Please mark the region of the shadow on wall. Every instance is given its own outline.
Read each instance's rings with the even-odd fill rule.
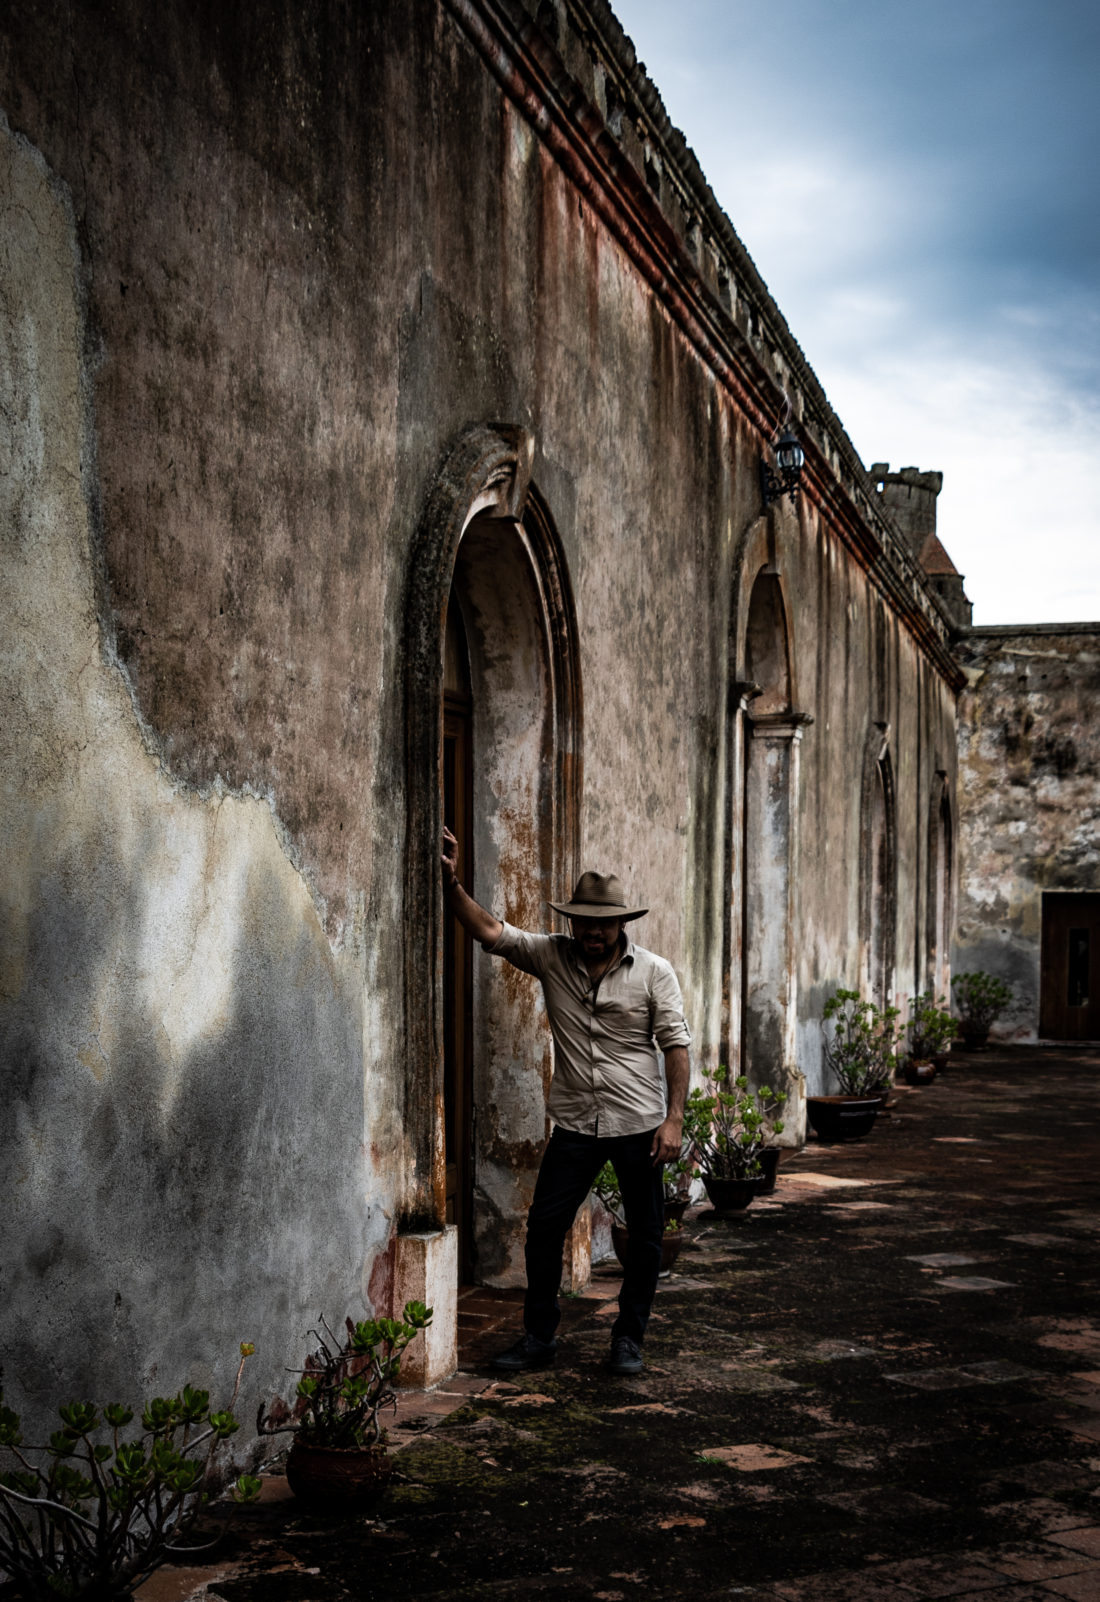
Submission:
[[[361,1144],[362,1060],[355,1010],[341,994],[320,929],[308,926],[269,865],[254,863],[242,888],[245,929],[223,974],[229,1010],[176,1051],[164,1023],[173,999],[146,966],[148,894],[141,849],[124,865],[102,841],[92,881],[67,857],[39,881],[29,922],[24,986],[4,1013],[0,1047],[8,1088],[3,1164],[13,1202],[3,1234],[4,1293],[0,1329],[9,1396],[31,1416],[72,1395],[132,1397],[183,1382],[225,1385],[240,1339],[257,1341],[254,1386],[281,1388],[305,1329],[322,1307],[337,1318],[360,1302],[366,1236],[364,1155]],[[145,839],[153,859],[159,847],[150,824]]]

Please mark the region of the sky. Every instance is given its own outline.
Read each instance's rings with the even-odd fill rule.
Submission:
[[[974,601],[974,624],[1100,621],[1100,0],[741,0],[612,0],[616,14],[810,362],[863,461],[943,470],[937,528]]]

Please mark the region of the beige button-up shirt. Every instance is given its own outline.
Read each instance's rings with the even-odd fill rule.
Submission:
[[[582,956],[570,936],[528,933],[506,923],[491,951],[542,982],[555,1050],[555,1068],[547,1109],[554,1123],[576,1133],[620,1136],[656,1129],[664,1120],[667,1102],[658,1053],[691,1043],[676,975],[668,961],[627,941],[626,948],[594,986]]]

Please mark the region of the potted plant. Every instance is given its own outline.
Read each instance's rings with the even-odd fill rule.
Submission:
[[[682,1219],[689,1200],[687,1190],[690,1186],[690,1176],[686,1188],[682,1182],[685,1169],[682,1159],[673,1165],[665,1164],[664,1189],[665,1212],[660,1274],[669,1275],[683,1244]],[[619,1184],[612,1163],[607,1161],[593,1183],[593,1192],[611,1216],[611,1237],[615,1254],[622,1266],[626,1267],[626,1254],[629,1237]]]
[[[939,1072],[946,1064],[951,1042],[957,1034],[957,1027],[944,998],[937,999],[933,991],[929,990],[914,996],[910,1004],[910,1014],[907,1032],[910,1056],[933,1062]]]
[[[692,1185],[696,1171],[689,1159],[689,1148],[683,1145],[679,1157],[665,1162],[663,1169],[664,1207],[666,1234],[669,1230],[670,1224],[681,1225],[690,1202]]]
[[[786,1094],[764,1086],[753,1092],[745,1075],[736,1076],[722,1063],[707,1076],[706,1087],[692,1090],[685,1108],[685,1128],[690,1146],[691,1161],[700,1173],[707,1195],[718,1212],[740,1210],[749,1205],[767,1181],[764,1156],[771,1136],[781,1132],[784,1124],[775,1116],[786,1102]],[[774,1168],[770,1173],[774,1185]]]
[[[293,1492],[304,1501],[346,1506],[367,1504],[383,1491],[392,1471],[385,1433],[377,1416],[383,1407],[395,1407],[401,1355],[415,1336],[432,1322],[433,1310],[416,1301],[407,1302],[401,1319],[378,1318],[355,1322],[346,1318],[343,1339],[337,1336],[324,1318],[319,1319],[320,1329],[309,1332],[318,1345],[307,1356],[297,1387],[294,1417],[282,1405],[269,1417],[262,1404],[257,1419],[258,1432],[270,1434],[291,1430],[296,1434],[287,1461],[287,1478]]]
[[[955,1021],[941,1001],[937,1001],[934,991],[928,990],[911,998],[908,1022],[906,1028],[908,1055],[904,1070],[908,1083],[917,1084],[930,1079],[946,1066],[948,1049],[956,1031]],[[926,1069],[926,1073],[919,1072],[922,1067]]]
[[[240,1426],[233,1413],[244,1364],[255,1347],[243,1342],[233,1394],[226,1409],[212,1412],[209,1392],[187,1386],[175,1397],[151,1399],[142,1410],[139,1429],[129,1430],[135,1415],[128,1405],[70,1402],[58,1408],[61,1426],[42,1447],[24,1444],[19,1416],[0,1399],[0,1457],[15,1465],[0,1472],[0,1567],[27,1602],[61,1598],[99,1602],[132,1597],[136,1586],[161,1564],[173,1558],[207,1502],[213,1485],[215,1452]],[[262,1487],[258,1477],[241,1475],[230,1493],[234,1502],[254,1501]]]
[[[1012,987],[1002,980],[983,971],[961,972],[951,979],[955,1002],[958,1009],[958,1033],[967,1049],[974,1050],[983,1048],[987,1042],[992,1025],[1010,1003],[1013,994]]]
[[[828,1141],[860,1138],[870,1132],[896,1069],[897,1020],[899,1008],[881,1007],[861,997],[858,991],[839,988],[826,999],[822,1018],[825,1035],[825,1061],[840,1087],[840,1094],[807,1098],[807,1118],[820,1139]]]

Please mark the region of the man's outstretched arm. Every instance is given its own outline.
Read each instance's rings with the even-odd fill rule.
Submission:
[[[457,878],[458,843],[453,834],[444,826],[441,860],[444,894],[450,909],[470,935],[487,948],[497,943],[504,925],[478,904],[463,888]]]
[[[663,1054],[668,1097],[668,1110],[665,1120],[655,1132],[651,1152],[654,1163],[672,1160],[679,1156],[681,1150],[683,1115],[689,1080],[689,1059],[687,1046],[672,1046]]]

